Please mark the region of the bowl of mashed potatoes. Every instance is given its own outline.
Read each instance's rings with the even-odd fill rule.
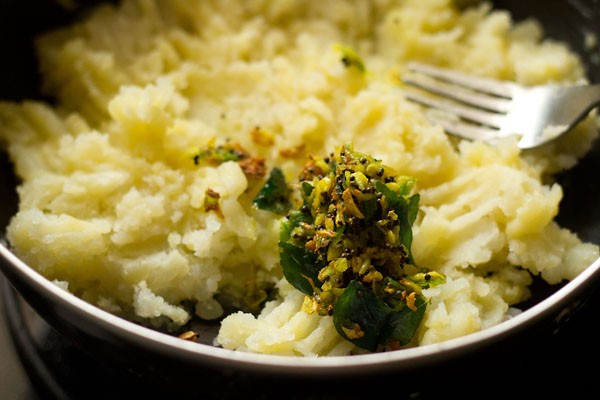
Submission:
[[[0,102],[0,139],[3,162],[2,270],[13,285],[53,326],[111,360],[133,364],[147,374],[174,370],[179,378],[204,369],[320,378],[409,372],[480,349],[533,326],[557,324],[556,316],[571,312],[597,281],[599,270],[600,217],[577,204],[593,205],[587,168],[598,155],[598,120],[594,111],[566,135],[538,149],[520,150],[511,137],[495,145],[453,138],[427,119],[427,109],[406,99],[402,77],[409,62],[416,61],[527,85],[584,83],[600,79],[593,6],[588,11],[566,3],[543,10],[516,2],[463,2],[447,0],[308,1],[126,0],[83,8],[72,2],[63,4],[71,18],[32,35],[37,75],[31,94],[12,94]],[[387,304],[364,301],[378,283]],[[376,228],[362,224],[349,239],[350,224],[370,220]],[[563,7],[577,23],[577,30],[558,14]],[[327,212],[314,211],[334,197]],[[360,278],[348,285],[350,270]]]

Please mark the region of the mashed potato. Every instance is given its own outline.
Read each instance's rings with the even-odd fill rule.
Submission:
[[[589,149],[599,129],[594,117],[587,118],[572,133],[543,148],[522,153],[511,138],[497,146],[456,140],[428,121],[423,109],[405,99],[400,78],[408,61],[416,60],[490,77],[512,80],[529,85],[551,82],[575,83],[586,79],[579,59],[563,44],[547,40],[536,21],[513,22],[508,12],[493,10],[487,2],[461,11],[449,0],[229,0],[125,0],[119,7],[104,6],[78,24],[41,36],[38,45],[44,92],[57,99],[54,105],[36,101],[0,104],[0,135],[22,180],[19,210],[8,227],[7,237],[15,253],[31,266],[80,297],[118,315],[162,329],[176,330],[195,316],[209,320],[226,316],[214,344],[243,351],[304,356],[352,354],[354,346],[336,334],[331,318],[302,312],[303,295],[286,282],[279,267],[278,241],[280,217],[252,207],[252,199],[265,180],[234,161],[210,164],[194,162],[200,151],[234,143],[269,169],[278,165],[292,183],[309,154],[322,155],[345,143],[418,180],[415,190],[421,195],[420,210],[414,229],[413,254],[418,264],[447,275],[447,283],[425,291],[430,303],[417,337],[420,346],[462,336],[503,322],[513,311],[510,307],[528,298],[533,275],[555,284],[575,277],[599,256],[598,245],[585,243],[555,222],[563,189],[549,180],[551,174],[574,165]],[[358,54],[366,71],[341,62],[347,48]],[[268,298],[259,315],[255,306]]]

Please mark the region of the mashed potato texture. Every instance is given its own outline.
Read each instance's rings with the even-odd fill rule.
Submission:
[[[599,256],[598,245],[585,243],[555,222],[563,191],[549,179],[553,173],[571,167],[589,150],[599,128],[592,115],[568,135],[540,149],[521,152],[511,138],[495,146],[452,138],[427,120],[426,110],[405,99],[401,77],[408,62],[419,61],[530,85],[546,83],[575,83],[585,80],[580,60],[563,44],[545,39],[540,25],[532,20],[515,23],[509,14],[484,2],[462,10],[450,0],[124,0],[117,6],[106,5],[74,25],[43,35],[37,42],[44,92],[57,100],[51,105],[40,101],[0,102],[0,135],[20,177],[20,208],[8,227],[6,235],[15,253],[36,270],[76,295],[115,314],[163,329],[184,326],[193,317],[223,319],[215,345],[242,351],[303,356],[346,355],[357,350],[337,334],[330,318],[302,312],[303,295],[282,278],[277,244],[281,217],[252,207],[252,200],[265,180],[234,160],[212,164],[193,162],[200,150],[235,143],[268,169],[279,166],[292,183],[309,154],[323,156],[342,144],[352,144],[355,150],[372,155],[404,174],[417,178],[416,190],[422,198],[412,246],[416,263],[447,275],[446,284],[424,291],[430,302],[415,345],[424,345],[458,337],[501,323],[514,311],[511,307],[528,298],[533,275],[555,284],[575,277]],[[365,70],[343,61],[349,48],[360,58]],[[268,293],[274,294],[259,311],[256,307]]]

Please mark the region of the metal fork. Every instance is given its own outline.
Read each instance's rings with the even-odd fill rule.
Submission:
[[[559,137],[572,128],[600,103],[600,84],[563,86],[557,85],[548,85],[527,87],[511,82],[473,76],[451,70],[418,63],[410,63],[408,67],[409,73],[403,77],[404,83],[419,90],[407,90],[407,97],[411,100],[441,111],[428,113],[428,118],[434,123],[441,125],[447,133],[471,140],[480,140],[495,142],[501,137],[516,135],[520,138],[518,144],[521,149],[529,149],[543,145]]]

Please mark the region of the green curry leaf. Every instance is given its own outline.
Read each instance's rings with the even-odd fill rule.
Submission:
[[[334,325],[338,333],[347,340],[362,348],[372,351],[376,351],[380,341],[380,334],[387,324],[388,317],[391,310],[387,305],[372,292],[372,290],[361,283],[353,280],[347,287],[337,301],[334,307],[333,316]]]
[[[415,194],[408,198],[398,194],[389,188],[388,188],[386,184],[378,180],[375,184],[376,188],[387,198],[390,208],[392,208],[398,216],[398,218],[400,225],[400,239],[408,251],[409,257],[411,262],[414,262],[412,256],[411,248],[412,244],[412,225],[416,217],[418,211],[419,195]]]
[[[391,341],[395,341],[402,345],[410,343],[417,331],[424,316],[427,304],[426,300],[421,294],[415,294],[414,309],[410,308],[401,302],[389,303],[375,295],[371,289],[359,282],[353,280],[338,299],[334,307],[333,316],[334,325],[338,333],[347,340],[362,348],[372,351],[376,351],[380,345],[386,345]]]
[[[269,211],[279,214],[284,214],[291,208],[291,204],[289,200],[289,194],[290,190],[286,182],[283,172],[278,168],[273,168],[267,181],[254,200],[253,203],[258,209]]]
[[[416,310],[410,308],[405,306],[398,310],[391,312],[384,328],[381,333],[381,343],[386,343],[390,340],[396,340],[401,346],[410,343],[417,331],[424,316],[427,304],[426,300],[421,294],[416,294],[414,303]]]
[[[280,255],[280,262],[285,277],[289,283],[302,292],[308,295],[313,295],[315,291],[315,287],[318,288],[321,286],[318,277],[319,271],[324,267],[323,263],[319,262],[317,255],[303,247],[299,247],[287,242],[280,242],[279,245],[281,250]]]

